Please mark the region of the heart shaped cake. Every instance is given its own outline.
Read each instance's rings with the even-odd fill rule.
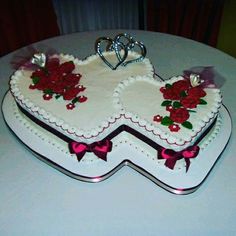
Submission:
[[[138,146],[143,146],[153,158],[165,160],[157,163],[172,169],[182,160],[187,171],[190,165],[190,158],[196,158],[201,150],[199,144],[212,130],[221,105],[221,96],[220,91],[217,87],[206,86],[198,75],[182,76],[177,76],[165,81],[158,81],[154,75],[154,69],[149,59],[145,58],[140,59],[140,55],[134,51],[130,51],[126,54],[112,50],[108,50],[101,55],[97,54],[88,57],[84,60],[80,60],[69,55],[54,55],[49,57],[39,66],[22,67],[13,74],[10,81],[10,89],[21,113],[34,124],[41,126],[46,132],[62,140],[62,146],[66,144],[68,152],[79,161],[93,160],[93,166],[96,160],[101,160],[109,162],[109,155],[113,150],[114,145],[122,140],[130,140]],[[36,55],[33,59],[41,63],[41,55]],[[125,61],[136,62],[125,64]]]

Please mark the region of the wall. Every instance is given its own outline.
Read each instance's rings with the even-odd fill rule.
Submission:
[[[217,48],[236,58],[236,0],[225,0],[224,10],[223,13],[222,18],[219,35],[217,44]]]

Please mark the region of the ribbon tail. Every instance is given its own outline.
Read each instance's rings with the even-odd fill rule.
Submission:
[[[96,156],[101,159],[105,161],[107,161],[107,152],[103,152],[95,150],[93,151]]]
[[[77,160],[80,162],[84,155],[85,155],[86,151],[78,153],[75,153],[77,157]]]
[[[177,160],[177,158],[168,158],[170,159],[166,159],[165,164],[166,168],[167,166],[168,168],[173,170]]]
[[[191,163],[189,158],[184,158],[186,163],[186,173],[187,173],[190,166],[190,162]]]

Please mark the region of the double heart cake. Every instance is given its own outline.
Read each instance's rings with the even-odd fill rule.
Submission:
[[[110,161],[109,155],[121,140],[132,143],[135,148],[140,147],[148,161],[153,161],[153,165],[161,165],[168,170],[175,170],[178,165],[188,171],[192,160],[197,161],[198,154],[203,150],[201,143],[207,143],[215,131],[215,125],[222,101],[220,90],[197,74],[176,76],[165,81],[160,81],[155,78],[154,68],[148,58],[145,58],[146,50],[143,44],[136,41],[126,35],[121,34],[113,40],[109,38],[100,38],[95,45],[97,53],[82,60],[69,55],[47,55],[40,53],[34,55],[29,63],[22,66],[13,74],[10,80],[10,89],[18,107],[18,112],[34,126],[40,126],[44,131],[45,135],[51,138],[60,140],[61,150],[78,160],[77,165],[81,162],[86,162],[90,165],[96,165],[96,162]],[[134,47],[141,51],[141,55],[134,51]],[[101,49],[102,44],[106,44],[106,50]],[[120,41],[123,37],[128,43]]]

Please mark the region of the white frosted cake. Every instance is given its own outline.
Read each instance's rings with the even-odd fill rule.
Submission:
[[[60,54],[47,57],[44,65],[40,67],[35,66],[19,68],[12,76],[10,82],[10,89],[20,112],[32,125],[37,125],[45,130],[45,135],[61,140],[62,149],[70,152],[73,157],[78,159],[77,165],[80,165],[80,161],[93,160],[90,165],[96,165],[96,160],[110,161],[109,156],[116,144],[123,141],[130,142],[144,150],[144,155],[151,156],[153,160],[158,160],[153,164],[160,165],[174,170],[178,161],[188,168],[193,157],[197,162],[197,156],[200,150],[199,143],[209,138],[214,131],[215,122],[221,105],[221,94],[218,88],[204,85],[204,81],[196,75],[174,77],[166,81],[160,81],[155,79],[153,66],[147,58],[112,69],[106,65],[98,54],[90,56],[84,60],[80,60],[72,56]],[[116,64],[117,58],[115,51],[103,52],[104,57],[112,64]],[[137,53],[129,51],[126,61],[133,60],[139,57]],[[165,161],[160,162],[161,158]]]

